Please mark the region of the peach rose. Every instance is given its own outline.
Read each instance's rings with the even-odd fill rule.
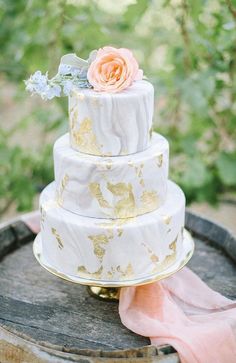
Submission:
[[[125,48],[121,48],[119,49],[112,47],[107,46],[98,50],[95,60],[91,64],[88,70],[87,76],[89,83],[93,86],[95,91],[105,91],[110,93],[119,92],[125,89],[131,85],[134,80],[141,80],[143,76],[143,71],[139,67],[138,63],[134,57],[131,51]]]

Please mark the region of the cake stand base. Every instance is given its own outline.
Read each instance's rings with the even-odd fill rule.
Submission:
[[[100,300],[111,301],[118,301],[119,299],[120,288],[108,287],[102,287],[92,286],[88,286],[88,291],[90,295]]]

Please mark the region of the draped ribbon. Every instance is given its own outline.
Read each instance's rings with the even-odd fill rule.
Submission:
[[[169,344],[176,349],[180,357],[181,363],[236,363],[236,303],[211,290],[200,278],[186,267],[165,280],[151,284],[137,287],[122,288],[120,295],[119,307],[119,311],[122,323],[129,329],[138,334],[143,336],[150,337],[151,343],[156,346],[165,344]]]
[[[236,363],[236,303],[224,297],[218,293],[210,289],[200,278],[185,266],[185,268],[168,278],[159,282],[142,286],[122,288],[120,293],[119,312],[122,323],[129,329],[138,334],[150,338],[152,344],[157,346],[165,344],[169,344],[176,349],[182,363]],[[39,217],[39,213],[33,213],[23,217],[24,222],[36,233],[40,231]]]

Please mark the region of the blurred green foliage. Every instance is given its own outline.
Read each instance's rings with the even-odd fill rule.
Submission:
[[[86,59],[91,50],[110,44],[115,46],[132,48],[134,52],[149,79],[154,83],[157,97],[155,115],[156,129],[169,139],[171,148],[170,175],[185,191],[188,202],[206,200],[215,202],[222,191],[236,191],[236,103],[235,99],[236,81],[236,0],[123,0],[117,1],[97,0],[0,0],[0,42],[1,46],[0,69],[5,79],[14,83],[18,90],[16,101],[21,105],[27,96],[22,80],[38,69],[44,72],[48,70],[51,75],[55,73],[61,56],[66,53],[73,52]],[[53,140],[67,129],[67,99],[59,99],[52,102],[53,106],[35,99],[33,107],[24,118],[8,129],[1,119],[0,136],[1,168],[0,175],[0,213],[5,212],[11,203],[16,203],[19,210],[31,209],[33,197],[40,187],[53,179],[52,141],[47,141],[48,135],[52,134]],[[43,141],[36,149],[28,145],[19,146],[11,140],[18,134],[22,134],[35,123]]]

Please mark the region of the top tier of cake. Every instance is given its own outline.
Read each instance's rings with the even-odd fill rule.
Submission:
[[[154,100],[154,90],[152,85],[146,81],[136,81],[127,89],[119,93],[113,93],[97,92],[91,89],[74,89],[69,98],[70,139],[72,148],[81,152],[94,155],[107,156],[115,156],[132,154],[143,151],[149,147],[151,138]]]

